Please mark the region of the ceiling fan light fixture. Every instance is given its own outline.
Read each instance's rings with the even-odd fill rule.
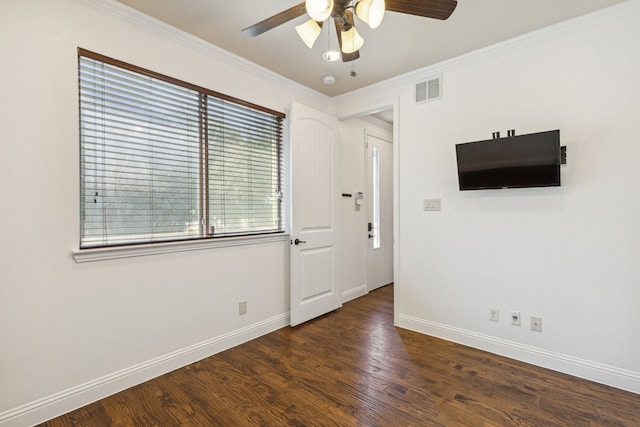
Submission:
[[[342,52],[346,54],[350,54],[355,52],[359,50],[364,44],[364,40],[359,34],[356,30],[355,25],[349,30],[342,33],[342,44],[341,48]]]
[[[307,46],[311,49],[319,36],[321,32],[321,28],[315,20],[311,19],[304,23],[297,26],[295,28],[300,37]]]
[[[339,51],[334,50],[328,50],[324,52],[323,51],[322,56],[323,60],[327,62],[334,62],[339,60],[341,56]]]
[[[330,17],[333,10],[334,4],[334,0],[306,0],[305,3],[306,10],[308,14],[312,19],[316,21],[321,22],[325,20]]]
[[[380,25],[383,19],[385,11],[385,0],[361,0],[356,4],[355,9],[356,14],[359,18],[370,26],[370,28],[375,29]]]

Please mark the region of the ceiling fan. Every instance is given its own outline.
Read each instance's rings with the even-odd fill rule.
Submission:
[[[382,21],[385,11],[390,11],[442,20],[446,20],[450,16],[457,6],[457,0],[306,0],[306,1],[268,18],[243,30],[244,35],[257,36],[276,27],[305,14],[309,15],[310,19],[301,25],[296,26],[296,30],[307,46],[311,48],[320,34],[323,24],[327,19],[332,18],[337,32],[343,62],[353,61],[360,57],[359,50],[365,42],[356,30],[354,18],[354,14],[373,29],[377,28]]]

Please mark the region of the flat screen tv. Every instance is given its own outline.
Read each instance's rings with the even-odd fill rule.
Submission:
[[[480,141],[457,144],[456,149],[459,184],[460,190],[472,190],[535,187],[561,186],[560,169],[561,159],[560,136],[559,130],[549,131]]]

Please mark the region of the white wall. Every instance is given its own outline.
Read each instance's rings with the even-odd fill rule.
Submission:
[[[338,99],[340,114],[348,114],[364,104],[374,104],[400,95],[398,153],[399,226],[396,277],[398,325],[592,379],[640,393],[640,309],[640,228],[638,224],[640,209],[640,147],[638,143],[640,108],[640,2],[632,1],[604,11],[459,58]],[[455,143],[491,138],[492,131],[506,132],[510,128],[522,133],[561,129],[561,144],[568,146],[568,165],[562,167],[562,188],[496,190],[460,192],[457,186]],[[422,76],[444,73],[444,100],[416,106],[412,103],[413,85]],[[424,198],[442,198],[442,212],[422,212]],[[529,331],[529,316],[542,316],[543,333]],[[508,311],[521,311],[523,326],[510,326]],[[489,306],[499,307],[501,315],[499,323],[488,321]]]
[[[289,305],[289,240],[240,247],[213,249],[77,264],[71,256],[79,241],[79,209],[77,47],[81,47],[283,112],[294,100],[326,111],[330,100],[174,30],[111,1],[31,0],[3,0],[0,9],[0,52],[4,61],[0,71],[0,126],[3,132],[0,160],[0,222],[3,230],[0,246],[0,424],[21,425],[38,422],[148,378],[287,324]],[[238,316],[237,305],[240,300],[248,300],[248,315]]]
[[[365,134],[369,133],[391,141],[393,126],[374,118],[365,116],[360,118],[354,118],[341,122],[342,192],[354,195],[361,190],[364,194],[365,198],[359,212],[355,210],[355,199],[343,197],[342,206],[342,301],[345,302],[363,295],[367,293],[367,266],[368,240],[366,226],[368,221],[367,202],[371,195],[367,193],[365,147]]]
[[[361,112],[367,106],[398,104],[395,138],[398,206],[396,284],[398,324],[640,392],[639,279],[640,230],[636,222],[639,206],[638,135],[640,47],[639,2],[635,0],[543,36],[525,38],[334,100],[340,116]],[[3,133],[0,161],[0,222],[3,226],[0,255],[0,425],[31,424],[285,324],[288,319],[288,242],[282,242],[77,264],[70,254],[78,244],[78,124],[76,47],[82,47],[283,112],[293,100],[326,111],[330,100],[205,45],[107,0],[3,0],[0,15],[0,123]],[[563,188],[461,193],[456,188],[454,143],[486,137],[496,130],[516,129],[520,133],[559,128],[569,151],[569,164],[563,170]],[[445,98],[440,102],[414,107],[410,100],[414,78],[444,72]],[[507,325],[504,314],[511,309],[544,317],[542,335]],[[442,197],[443,211],[436,213],[421,212],[422,198]],[[503,320],[498,324],[487,321],[489,304],[501,307]],[[237,316],[237,301],[247,299],[248,315]],[[235,267],[249,259],[256,265],[251,269]]]

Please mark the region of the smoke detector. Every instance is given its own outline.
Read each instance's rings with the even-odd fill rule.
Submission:
[[[328,75],[323,77],[323,84],[329,86],[335,84],[336,80],[336,77],[332,75]]]

